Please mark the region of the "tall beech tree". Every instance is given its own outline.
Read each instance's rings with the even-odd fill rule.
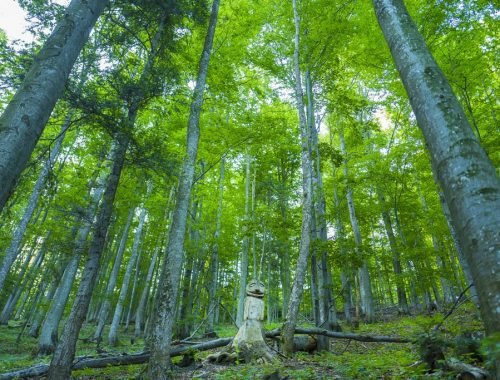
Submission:
[[[71,70],[92,29],[98,18],[110,0],[73,0],[68,6],[64,16],[57,24],[51,35],[47,40],[35,59],[22,84],[0,118],[0,180],[2,184],[0,188],[0,211],[2,210],[30,156],[45,126],[56,103],[62,93]]]
[[[500,183],[494,167],[481,146],[470,125],[447,80],[428,49],[424,40],[410,16],[402,0],[374,0],[373,3],[378,20],[409,98],[410,103],[426,141],[432,161],[432,165],[443,191],[446,203],[449,207],[452,220],[477,289],[482,317],[489,334],[498,333],[500,329],[500,276],[499,272],[500,222]]]
[[[151,354],[149,362],[149,376],[153,379],[167,379],[170,368],[170,344],[175,312],[175,308],[179,286],[179,282],[184,253],[184,244],[189,204],[194,177],[200,134],[200,118],[210,58],[218,16],[220,0],[213,0],[211,13],[207,32],[199,64],[199,69],[190,109],[187,131],[186,155],[183,164],[176,196],[172,224],[170,230],[168,244],[156,295],[156,304],[153,318],[153,325],[149,340]]]
[[[295,95],[297,104],[297,110],[299,117],[301,145],[302,173],[302,220],[300,246],[298,259],[285,322],[282,331],[283,349],[286,354],[291,354],[294,349],[293,338],[295,329],[297,322],[298,313],[303,291],[307,261],[309,254],[311,238],[312,196],[312,168],[309,145],[310,134],[308,128],[304,105],[303,96],[304,98],[302,83],[300,65],[300,19],[297,7],[297,1],[293,0],[293,10],[295,30],[294,50]]]

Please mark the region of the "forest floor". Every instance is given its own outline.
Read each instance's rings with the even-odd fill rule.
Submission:
[[[203,363],[205,357],[216,350],[196,353],[196,362],[191,367],[174,369],[172,379],[262,379],[267,378],[274,379],[384,379],[455,378],[453,373],[436,372],[428,375],[424,364],[419,364],[420,358],[418,344],[370,343],[331,339],[331,351],[315,354],[297,353],[293,359],[276,364],[259,364],[215,365]],[[40,363],[48,363],[50,357],[35,357],[37,343],[36,339],[23,335],[17,340],[22,328],[22,322],[11,321],[8,326],[0,326],[0,374]],[[399,317],[389,312],[381,315],[378,323],[360,324],[359,328],[352,329],[348,326],[343,326],[344,331],[368,335],[392,335],[416,339],[429,332],[444,319],[441,313],[403,317]],[[460,353],[463,344],[456,344],[458,337],[464,334],[478,334],[484,329],[475,310],[465,305],[455,311],[442,325],[437,336],[440,342],[447,342],[444,355],[458,357],[464,361],[474,362],[472,355]],[[101,379],[135,379],[144,373],[145,365],[131,365],[101,369],[86,369],[73,372],[74,378],[82,380]],[[101,349],[111,354],[142,352],[144,343],[141,339],[133,339],[133,332],[122,332],[120,345],[116,348],[101,344]],[[96,355],[96,344],[79,339],[77,355]],[[218,326],[217,332],[220,337],[230,337],[235,335],[237,330],[232,326]],[[93,326],[85,326],[81,334],[82,337],[92,336]],[[278,323],[264,326],[268,329],[279,327]],[[178,363],[182,358],[173,358],[173,363]],[[106,329],[103,336],[107,336]]]

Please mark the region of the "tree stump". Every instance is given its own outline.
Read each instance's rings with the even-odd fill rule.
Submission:
[[[239,360],[247,363],[252,362],[256,362],[260,363],[271,362],[277,359],[277,355],[265,342],[263,333],[262,324],[264,317],[265,305],[263,299],[265,292],[265,288],[263,283],[255,279],[250,281],[246,288],[246,295],[244,307],[244,320],[232,342],[222,352],[207,356],[207,361],[211,363],[227,363]]]

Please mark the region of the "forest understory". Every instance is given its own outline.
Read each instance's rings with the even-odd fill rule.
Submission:
[[[194,362],[185,364],[186,359],[180,356],[173,359],[172,379],[265,379],[269,380],[290,379],[463,379],[470,378],[443,366],[444,360],[432,372],[423,359],[426,353],[422,343],[424,337],[431,337],[442,349],[446,359],[454,358],[478,368],[488,367],[490,358],[484,355],[488,350],[488,341],[484,339],[484,327],[474,306],[469,303],[462,305],[446,318],[447,311],[431,313],[427,312],[409,316],[399,316],[397,307],[384,308],[377,314],[378,322],[370,324],[361,323],[357,328],[341,323],[344,332],[353,332],[364,336],[383,335],[412,339],[413,343],[392,343],[362,342],[345,339],[330,339],[330,352],[297,352],[294,358],[282,359],[279,363],[265,364],[258,363],[212,364],[206,361],[207,356],[218,350],[190,351],[189,356],[194,356]],[[0,326],[0,379],[2,374],[42,363],[49,363],[50,356],[36,356],[37,340],[23,334],[23,321],[11,320],[7,326]],[[77,347],[77,357],[89,357],[121,355],[143,352],[144,340],[135,338],[132,331],[122,331],[119,346],[113,347],[104,342],[99,345],[84,337],[92,337],[93,324],[84,325]],[[146,364],[80,369],[72,373],[72,378],[81,380],[100,379],[141,379],[146,372]],[[230,325],[220,325],[215,328],[219,338],[234,337],[238,328]],[[192,344],[214,339],[201,336],[191,338]],[[279,327],[278,323],[265,326],[266,331]],[[303,320],[301,326],[312,326]],[[179,343],[174,340],[174,349]],[[44,380],[44,376],[35,378]]]

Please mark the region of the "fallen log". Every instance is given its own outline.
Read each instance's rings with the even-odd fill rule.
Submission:
[[[336,332],[324,329],[318,328],[301,328],[297,327],[295,330],[295,334],[320,335],[326,336],[331,338],[351,340],[359,341],[364,342],[399,343],[412,343],[413,340],[406,338],[387,336],[382,336],[362,335],[354,333],[348,333]],[[275,329],[265,333],[267,337],[273,337],[277,336],[281,334],[281,329]]]
[[[112,366],[143,364],[149,360],[150,352],[140,352],[142,353],[114,355],[76,357],[72,369],[77,370],[88,368],[102,368]],[[407,343],[412,343],[412,340],[405,338],[385,336],[377,336],[363,335],[352,333],[343,333],[317,328],[295,328],[295,334],[322,335],[327,336],[332,338],[353,340],[365,342]],[[225,346],[231,343],[234,338],[222,338],[193,345],[173,348],[170,353],[170,357],[181,356],[189,351],[203,351]],[[0,380],[9,380],[17,378],[28,378],[32,377],[43,376],[47,374],[49,366],[48,364],[40,364],[31,367],[1,374],[0,375]],[[270,331],[265,331],[265,336],[270,338],[279,336],[281,333],[281,329],[275,329]]]
[[[73,371],[87,368],[102,368],[112,366],[143,364],[149,360],[150,352],[140,352],[142,353],[92,357],[87,356],[83,357],[77,357],[72,367]],[[170,353],[170,357],[181,356],[189,351],[196,350],[203,351],[228,345],[232,340],[232,338],[222,338],[198,344],[173,348]],[[31,367],[6,373],[0,374],[0,380],[9,380],[17,378],[27,378],[47,375],[49,364],[40,364]]]
[[[459,373],[455,379],[464,380],[480,380],[488,378],[488,373],[482,369],[466,363],[464,363],[455,358],[451,358],[445,361],[445,366],[454,371]]]

